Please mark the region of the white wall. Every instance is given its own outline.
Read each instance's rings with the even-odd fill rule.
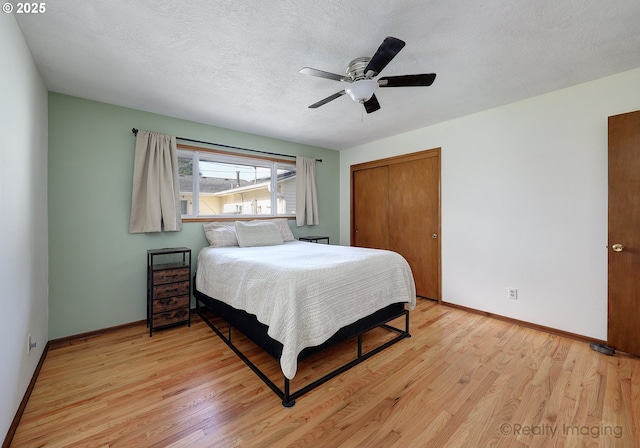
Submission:
[[[48,145],[47,92],[13,15],[0,14],[0,41],[2,45],[0,79],[0,302],[2,306],[0,314],[0,421],[0,437],[4,439],[35,370],[47,341],[48,289],[47,151]],[[27,355],[27,336],[29,332],[38,345]]]
[[[640,109],[640,69],[623,73],[346,150],[340,153],[340,216],[341,244],[349,244],[350,200],[349,167],[353,164],[438,147],[442,147],[441,196],[442,218],[442,297],[444,301],[603,340],[607,337],[607,117]],[[518,288],[518,300],[508,300],[508,287]]]

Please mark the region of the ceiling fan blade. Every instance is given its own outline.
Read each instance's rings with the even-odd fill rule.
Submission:
[[[336,93],[313,104],[309,106],[307,107],[315,109],[323,105],[340,97],[345,94],[345,90]]]
[[[394,76],[379,78],[378,81],[379,87],[393,87],[430,86],[434,81],[436,77],[436,74],[433,73],[429,74],[422,74],[408,75]]]
[[[299,73],[300,73],[312,76],[328,79],[337,81],[352,82],[352,79],[347,76],[344,76],[316,69],[309,67],[305,67],[301,69],[300,68]]]
[[[375,93],[369,100],[363,103],[367,113],[371,113],[376,111],[380,109],[381,107],[375,95]]]
[[[385,38],[380,46],[369,62],[364,71],[365,76],[370,79],[378,75],[405,45],[405,42],[399,39],[390,36]]]

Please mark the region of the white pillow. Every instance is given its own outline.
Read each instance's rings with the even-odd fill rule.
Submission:
[[[277,245],[283,244],[283,239],[279,229],[275,223],[271,222],[256,221],[252,222],[246,222],[236,221],[235,224],[237,240],[240,247],[264,246]]]
[[[278,228],[281,234],[282,238],[284,242],[292,241],[296,240],[289,226],[287,219],[283,218],[273,218],[275,219],[259,220],[255,220],[250,222],[271,222],[275,224]]]
[[[203,224],[203,228],[206,237],[211,247],[222,247],[239,246],[234,223],[221,223],[213,222],[209,223]]]

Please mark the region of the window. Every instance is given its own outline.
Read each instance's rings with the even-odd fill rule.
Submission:
[[[296,191],[295,186],[296,168],[293,162],[247,157],[247,156],[204,150],[200,151],[179,149],[178,154],[180,193],[182,218],[225,217],[295,216]]]

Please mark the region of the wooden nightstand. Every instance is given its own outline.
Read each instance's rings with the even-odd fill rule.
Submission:
[[[301,237],[300,236],[299,241],[304,241],[317,243],[321,240],[326,240],[326,244],[330,244],[329,241],[329,237],[327,236],[304,236],[306,237]]]
[[[147,250],[147,325],[149,329],[149,335],[152,336],[153,330],[186,323],[190,326],[191,256],[191,249],[184,247]]]

